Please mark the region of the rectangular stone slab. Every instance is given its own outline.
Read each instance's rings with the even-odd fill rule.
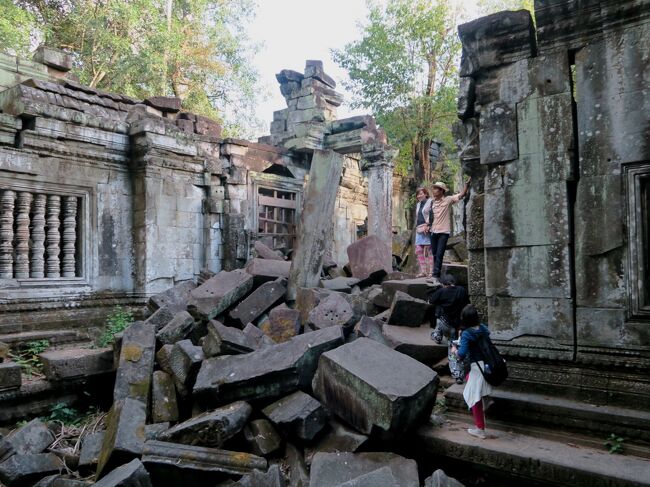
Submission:
[[[113,370],[113,352],[111,348],[100,348],[96,349],[82,348],[73,348],[69,349],[57,350],[44,352],[39,354],[39,358],[43,364],[43,371],[48,380],[59,380],[81,376],[87,376],[109,372]]]
[[[0,363],[0,390],[17,389],[21,387],[22,381],[21,368],[19,364],[12,362]]]
[[[274,280],[276,281],[264,283],[236,306],[229,314],[230,318],[237,322],[242,327],[248,323],[252,322],[279,300],[283,297],[286,291],[286,283],[282,280]]]
[[[437,386],[439,379],[434,371],[417,361],[368,338],[360,338],[355,341],[322,354],[313,383],[314,394],[329,410],[363,433],[370,434],[374,429],[390,433],[402,433],[413,427],[430,413],[435,401]]]
[[[187,306],[188,310],[196,317],[204,319],[211,319],[225,310],[248,293],[253,285],[253,276],[241,270],[236,270],[231,272],[225,271],[220,272],[200,286],[190,292],[190,296]]]
[[[149,402],[149,394],[155,356],[155,328],[150,326],[143,322],[134,322],[123,333],[122,343],[114,390],[114,402],[127,398],[139,399],[147,409]]]
[[[61,472],[64,468],[64,463],[58,456],[53,453],[39,453],[35,454],[15,455],[0,464],[0,485],[5,485],[9,486],[16,485],[33,485],[39,479],[48,475]]]
[[[115,469],[99,481],[92,485],[96,487],[124,487],[128,486],[139,487],[151,487],[152,485],[149,475],[139,459],[136,459]]]
[[[324,352],[343,344],[343,333],[341,327],[332,327],[298,336],[287,342],[275,345],[244,355],[215,357],[204,360],[195,383],[193,394],[196,400],[205,406],[214,406],[239,400],[258,399],[276,397],[292,392],[301,387],[308,387],[311,381],[320,355]]]

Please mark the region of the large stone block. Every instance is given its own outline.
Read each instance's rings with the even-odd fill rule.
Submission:
[[[246,272],[255,277],[257,282],[263,282],[277,279],[278,278],[288,278],[291,265],[290,261],[271,260],[267,259],[254,258],[254,259],[249,260],[245,267]]]
[[[128,398],[114,402],[106,421],[106,431],[97,467],[97,478],[101,478],[112,469],[141,455],[145,439],[146,408],[144,403],[135,399]]]
[[[93,485],[96,487],[153,487],[148,473],[139,459],[133,459],[132,461],[113,470],[100,480]]]
[[[0,463],[6,460],[14,454],[21,455],[35,454],[43,452],[49,446],[54,442],[55,438],[53,434],[42,420],[36,418],[13,432],[4,438],[0,439]]]
[[[207,359],[203,362],[194,387],[193,394],[200,403],[211,405],[225,404],[237,400],[272,398],[295,391],[299,388],[309,388],[318,360],[322,353],[344,344],[342,330],[338,327],[331,327],[326,329],[297,336],[287,342],[271,346],[245,355],[216,357]]]
[[[307,464],[311,464],[315,454],[321,452],[346,452],[353,453],[360,449],[367,441],[369,437],[360,433],[356,430],[339,421],[334,418],[330,418],[328,425],[317,441],[305,447],[305,460]]]
[[[105,435],[105,431],[98,431],[98,432],[87,434],[82,440],[78,466],[81,473],[85,474],[95,470],[100,456]]]
[[[169,364],[176,388],[179,394],[183,396],[187,395],[191,389],[193,385],[202,362],[205,358],[202,347],[194,346],[190,340],[183,340],[176,343],[171,350]]]
[[[432,328],[427,325],[418,327],[396,326],[385,324],[382,330],[383,336],[387,345],[397,351],[413,358],[424,364],[429,365],[433,364],[447,356],[447,345],[437,345],[431,338]]]
[[[211,357],[219,355],[234,355],[248,353],[260,348],[258,340],[250,334],[236,328],[226,326],[215,320],[211,320],[207,325],[208,332],[203,341],[202,347],[205,357]]]
[[[273,426],[267,419],[258,419],[251,422],[245,426],[243,431],[245,439],[250,446],[254,454],[262,456],[266,456],[280,448],[282,439]]]
[[[253,276],[241,270],[230,271],[232,272],[224,271],[220,272],[200,286],[190,292],[190,296],[187,305],[188,310],[195,316],[205,319],[211,319],[225,310],[249,292],[253,285]]]
[[[82,348],[70,348],[66,349],[49,351],[39,354],[39,358],[43,365],[43,371],[48,380],[54,381],[81,376],[88,376],[110,372],[114,369],[113,362],[113,352],[111,348],[100,348],[96,349]]]
[[[276,343],[282,343],[288,341],[299,333],[301,328],[300,317],[300,311],[288,308],[286,305],[281,305],[272,309],[269,313],[269,319],[259,326],[262,332]]]
[[[251,407],[247,402],[239,401],[201,414],[174,426],[158,435],[157,439],[168,442],[211,447],[220,447],[226,441],[239,432],[245,425],[252,411]]]
[[[515,105],[506,103],[499,101],[495,101],[481,108],[480,125],[479,132],[481,164],[489,164],[509,161],[518,158],[518,153],[517,113]]]
[[[285,260],[283,255],[281,252],[272,249],[260,241],[255,241],[253,245],[256,252],[259,258],[271,260]]]
[[[367,338],[359,338],[353,342],[325,353],[321,356],[313,384],[314,393],[327,408],[360,431],[368,434],[375,430],[396,434],[409,430],[430,413],[435,401],[438,379],[437,374],[429,368],[409,357]]]
[[[573,341],[573,315],[571,299],[559,298],[526,298],[493,296],[488,299],[488,312],[490,329],[494,331],[494,338],[508,340],[523,335],[535,335],[548,337],[560,341]]]
[[[425,481],[424,487],[464,487],[464,485],[460,482],[455,479],[448,476],[445,473],[442,469],[438,469],[429,477]]]
[[[283,278],[270,282],[265,282],[237,305],[229,314],[230,318],[232,319],[242,327],[246,324],[254,321],[263,313],[271,307],[285,295],[286,291],[286,282]]]
[[[192,290],[196,288],[196,284],[191,281],[185,281],[178,284],[164,292],[151,297],[149,300],[149,306],[155,310],[164,306],[166,306],[173,311],[179,311],[185,309]]]
[[[242,477],[236,485],[242,487],[285,487],[285,481],[279,466],[278,464],[271,465],[267,471],[254,470],[253,472]]]
[[[18,363],[10,362],[0,363],[0,390],[17,389],[21,387],[22,381],[21,368]]]
[[[34,454],[15,455],[0,464],[0,482],[8,487],[17,486],[27,486],[32,485],[40,479],[48,475],[61,472],[65,467],[64,463],[55,453],[40,453]]]
[[[184,339],[189,335],[192,330],[194,323],[194,318],[186,311],[180,311],[174,315],[174,316],[156,335],[157,340],[164,345],[167,344],[172,344]]]
[[[265,416],[282,430],[299,438],[306,441],[310,441],[322,430],[326,423],[327,419],[327,413],[323,407],[316,399],[301,391],[297,391],[281,399],[264,408],[262,412]]]
[[[127,398],[138,399],[147,407],[149,403],[150,386],[155,356],[155,329],[142,322],[134,322],[123,333],[119,364],[117,370],[114,391],[114,402]]]
[[[395,291],[389,314],[388,323],[392,325],[414,327],[419,327],[422,323],[426,314],[430,307],[426,301],[412,297],[401,291]]]
[[[391,246],[374,235],[370,235],[361,239],[347,247],[347,251],[349,262],[353,277],[361,279],[365,279],[375,272],[383,270],[387,273],[392,272],[392,259]]]
[[[313,329],[321,329],[333,326],[348,326],[353,324],[354,313],[350,305],[340,293],[334,292],[320,301],[316,307],[309,312],[307,324]]]
[[[402,487],[419,487],[419,481],[417,465],[415,461],[389,452],[347,453],[323,453],[315,454],[311,467],[310,487],[337,487],[358,478],[383,468],[388,468],[395,481],[395,485]],[[383,487],[391,484],[374,484]],[[346,485],[367,485],[371,484],[352,484]]]
[[[151,398],[152,402],[151,413],[151,418],[154,423],[171,422],[177,421],[179,416],[176,392],[172,376],[161,370],[153,373]]]

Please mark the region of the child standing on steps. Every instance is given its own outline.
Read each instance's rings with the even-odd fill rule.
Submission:
[[[484,336],[489,336],[490,332],[486,326],[480,323],[478,312],[473,305],[467,304],[461,312],[461,326],[464,330],[461,335],[459,348],[453,347],[452,351],[462,360],[469,356],[471,366],[463,393],[464,399],[471,411],[474,421],[475,427],[467,430],[468,434],[483,439],[487,438],[485,431],[484,397],[492,394],[492,387],[486,382],[479,367],[484,368],[483,358],[477,344],[480,338]]]

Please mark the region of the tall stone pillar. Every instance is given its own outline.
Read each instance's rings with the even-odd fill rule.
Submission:
[[[393,162],[398,150],[382,144],[373,144],[362,148],[362,168],[367,171],[368,179],[368,235],[375,235],[390,246],[392,241],[392,204],[393,182]]]
[[[314,150],[309,176],[309,180],[305,192],[303,209],[300,218],[297,234],[296,246],[294,250],[290,272],[287,294],[288,300],[295,300],[298,287],[316,287],[319,281],[324,251],[326,246],[328,231],[330,229],[345,156],[329,150]]]

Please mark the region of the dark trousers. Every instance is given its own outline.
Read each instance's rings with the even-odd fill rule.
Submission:
[[[449,237],[449,233],[431,233],[431,241],[432,253],[434,256],[434,262],[433,277],[440,277],[441,273],[443,259],[446,246]]]

